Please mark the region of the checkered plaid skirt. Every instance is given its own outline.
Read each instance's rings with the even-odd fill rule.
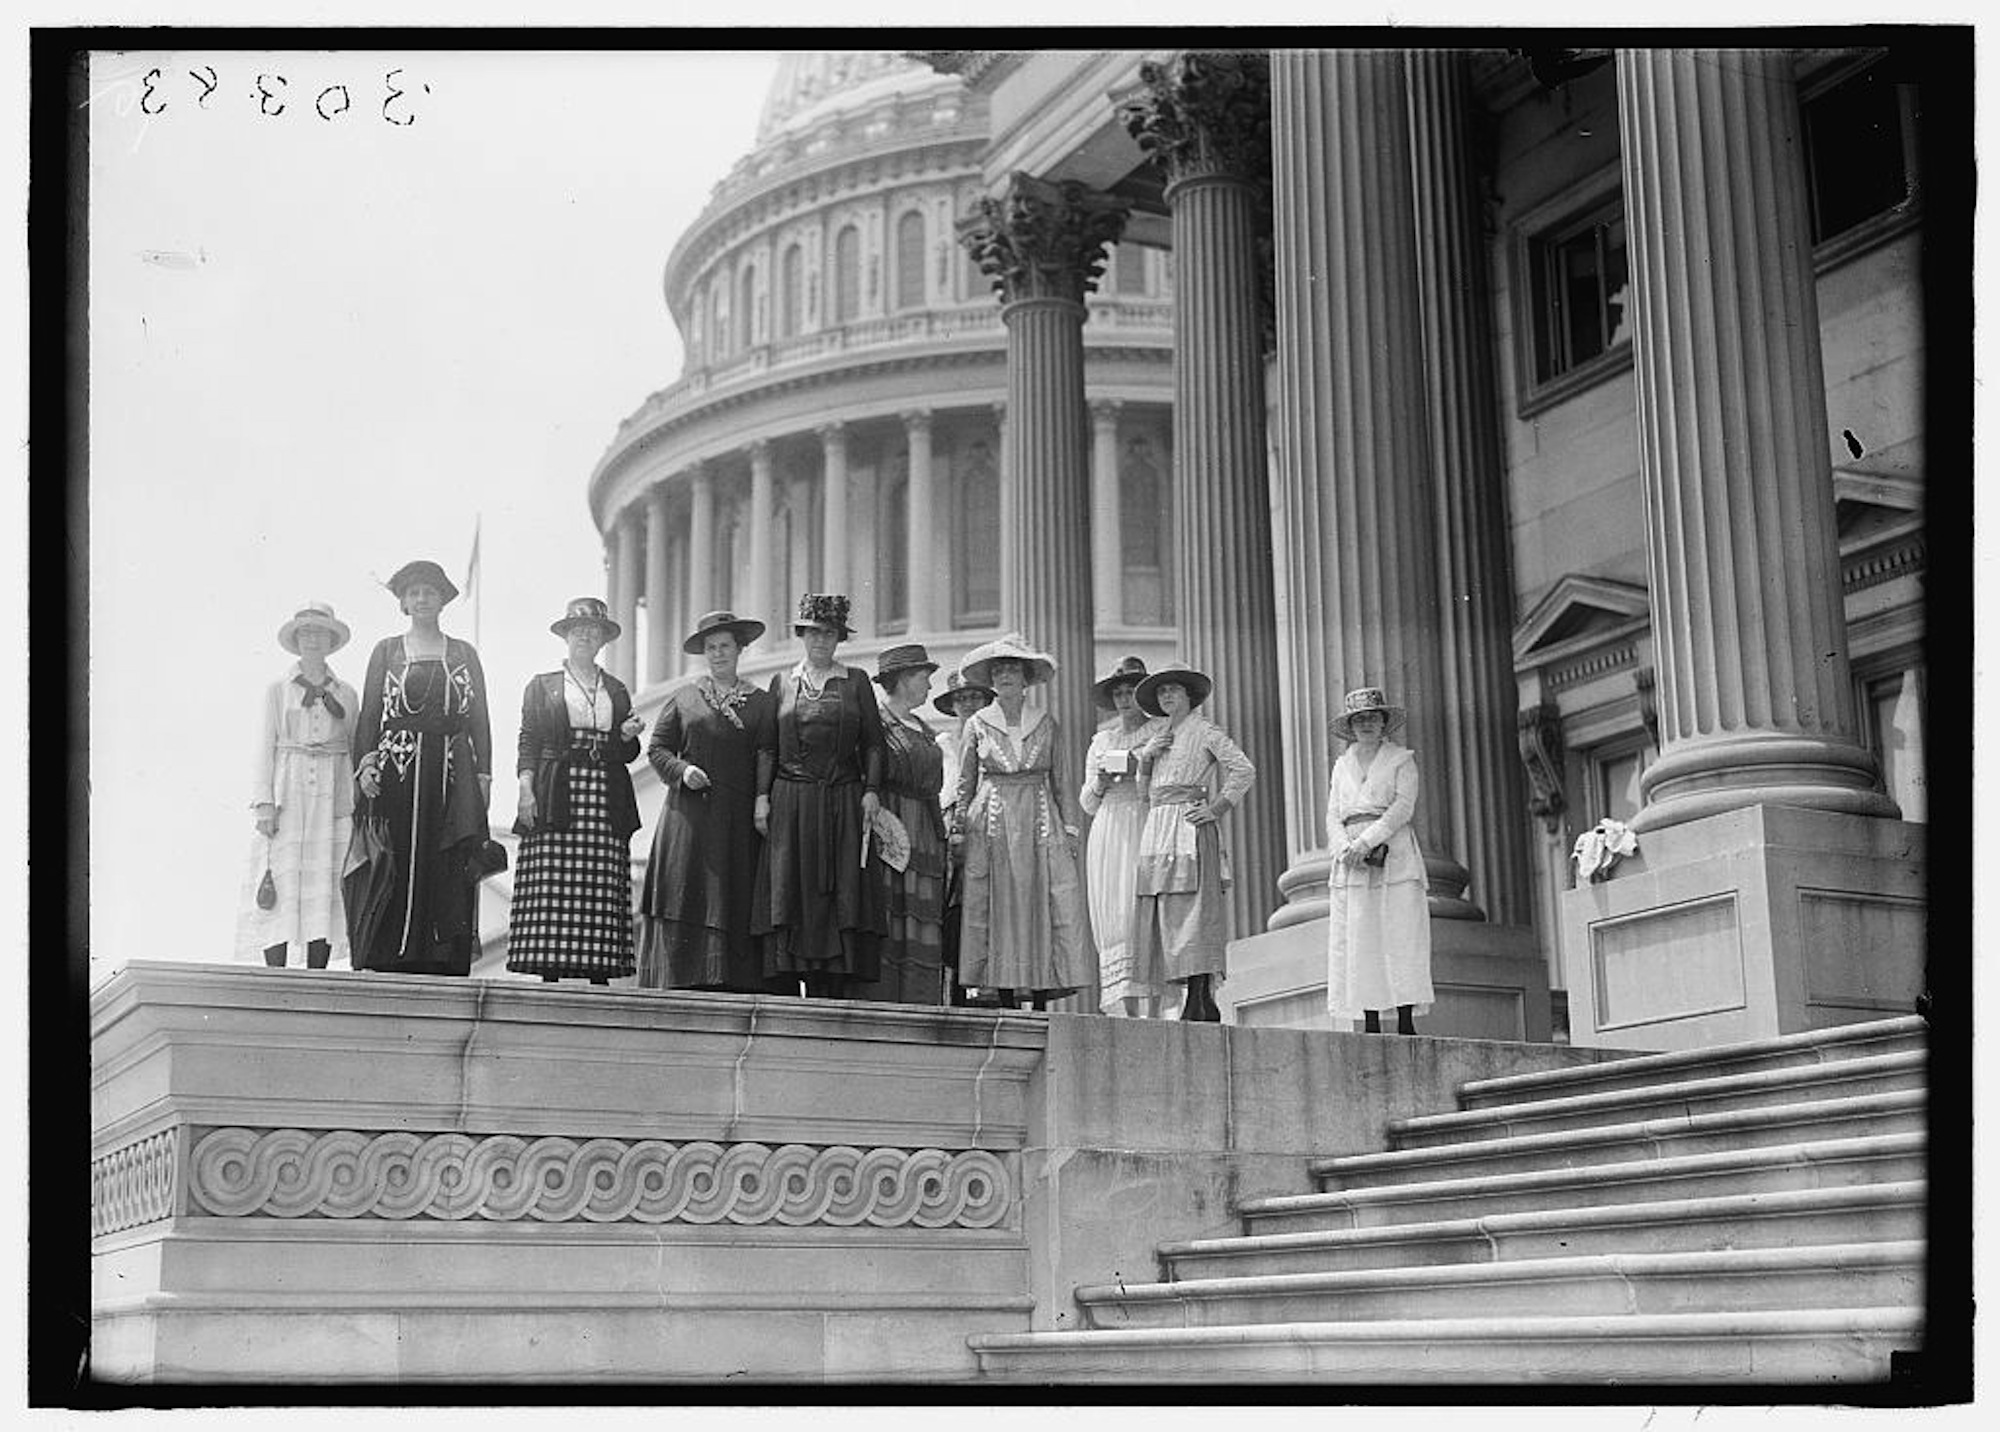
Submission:
[[[608,775],[605,767],[577,766],[569,769],[570,823],[566,830],[538,832],[522,838],[511,905],[507,969],[518,973],[564,977],[615,978],[634,974],[630,845],[614,835],[609,818]]]

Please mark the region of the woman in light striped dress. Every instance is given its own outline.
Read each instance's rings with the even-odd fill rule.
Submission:
[[[1093,687],[1098,708],[1114,712],[1115,719],[1096,732],[1086,753],[1080,805],[1093,819],[1087,842],[1087,893],[1099,965],[1099,1007],[1103,1013],[1156,1018],[1166,987],[1136,980],[1129,942],[1136,886],[1138,837],[1148,809],[1138,787],[1138,751],[1158,727],[1136,703],[1137,684],[1148,674],[1143,660],[1131,655]]]

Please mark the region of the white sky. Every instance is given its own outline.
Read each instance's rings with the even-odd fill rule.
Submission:
[[[573,595],[604,594],[602,547],[585,505],[586,480],[624,415],[680,373],[680,341],[660,294],[664,258],[733,161],[751,147],[774,53],[188,53],[101,55],[93,71],[91,125],[92,966],[100,973],[133,958],[230,959],[241,870],[250,850],[249,776],[260,692],[292,659],[275,644],[277,626],[307,599],[329,600],[355,633],[333,668],[359,687],[369,645],[405,624],[381,580],[412,557],[432,557],[460,581],[479,518],[484,592],[479,635],[493,712],[497,770],[510,771],[520,687],[563,655],[548,627]],[[282,114],[260,113],[258,75],[284,75]],[[447,609],[447,629],[472,637],[470,602]],[[387,70],[409,94],[383,117]],[[209,97],[187,71],[213,66],[220,83]],[[153,97],[140,112],[144,75],[158,67]]]

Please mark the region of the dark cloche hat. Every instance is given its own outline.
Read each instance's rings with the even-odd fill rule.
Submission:
[[[461,593],[437,562],[426,559],[419,559],[406,564],[388,578],[385,584],[400,600],[406,588],[420,581],[426,581],[437,587],[444,595],[447,604]]]
[[[766,629],[765,623],[749,618],[740,618],[728,610],[720,610],[706,613],[698,619],[695,631],[684,640],[683,649],[686,654],[697,655],[702,653],[706,638],[717,631],[728,630],[735,634],[739,647],[746,646],[763,635]]]
[[[1148,675],[1144,660],[1134,655],[1128,655],[1106,676],[1094,683],[1093,688],[1096,706],[1104,710],[1114,710],[1113,694],[1116,687],[1122,684],[1136,685]]]
[[[877,671],[873,680],[887,691],[901,675],[913,670],[937,671],[940,665],[929,658],[926,648],[920,644],[908,644],[886,649],[878,658]]]
[[[1161,716],[1165,714],[1159,706],[1157,694],[1161,687],[1167,685],[1180,685],[1187,692],[1191,709],[1200,707],[1211,693],[1213,683],[1207,675],[1189,668],[1171,667],[1149,675],[1141,681],[1135,693],[1139,706],[1150,715]]]
[[[957,716],[956,699],[961,693],[976,693],[982,697],[981,707],[997,699],[997,694],[991,687],[967,680],[957,671],[948,673],[945,690],[939,693],[932,703],[937,710],[949,716]]]

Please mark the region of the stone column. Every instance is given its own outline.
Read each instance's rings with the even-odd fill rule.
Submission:
[[[1002,630],[1012,630],[1020,625],[1017,588],[1013,576],[1015,561],[1014,554],[1018,540],[1015,481],[1006,402],[992,403],[996,442],[997,480],[999,484],[1000,540],[1000,626]]]
[[[1285,863],[1284,796],[1261,322],[1258,240],[1267,231],[1270,130],[1268,59],[1259,52],[1222,54],[1192,53],[1141,68],[1142,90],[1120,108],[1127,129],[1165,168],[1176,266],[1173,446],[1176,603],[1184,660],[1215,679],[1210,713],[1259,766],[1263,779],[1231,819],[1233,932],[1244,936],[1260,930],[1277,899],[1277,878]]]
[[[960,226],[961,236],[983,271],[998,282],[1008,337],[1008,435],[1012,499],[1004,526],[1014,529],[1009,569],[1011,613],[1028,642],[1054,654],[1061,669],[1047,702],[1079,753],[1096,723],[1089,679],[1095,656],[1091,577],[1089,423],[1084,387],[1084,297],[1096,284],[1109,245],[1121,234],[1126,210],[1118,203],[1075,182],[1050,183],[1016,172],[1001,199],[985,198]],[[1058,773],[1066,781],[1079,779],[1079,771]]]
[[[714,475],[712,469],[704,465],[694,470],[690,484],[690,508],[688,538],[688,600],[690,621],[715,609],[714,539],[715,535],[715,504]]]
[[[1326,873],[1324,803],[1335,740],[1327,732],[1345,688],[1378,685],[1410,712],[1400,738],[1418,753],[1423,785],[1415,826],[1428,858],[1432,915],[1476,919],[1482,912],[1462,899],[1467,873],[1451,858],[1446,800],[1456,778],[1440,652],[1440,572],[1431,481],[1431,442],[1423,405],[1425,341],[1419,300],[1407,86],[1401,54],[1296,50],[1272,55],[1276,283],[1279,483],[1285,510],[1286,757],[1293,861],[1280,882],[1290,903],[1271,918],[1274,929],[1324,914]]]
[[[909,457],[907,484],[906,547],[907,634],[935,632],[941,628],[938,604],[940,553],[934,539],[935,507],[931,412],[922,410],[903,413]]]
[[[1470,896],[1496,922],[1528,926],[1533,913],[1527,795],[1517,751],[1517,691],[1511,645],[1514,611],[1504,464],[1486,270],[1486,242],[1471,151],[1468,59],[1463,52],[1424,50],[1408,52],[1417,270],[1430,426],[1432,493],[1441,586],[1442,710],[1453,778],[1434,809],[1446,841],[1471,872]]]
[[[1640,460],[1646,511],[1651,612],[1658,671],[1662,754],[1641,779],[1645,803],[1633,824],[1642,832],[1758,804],[1894,818],[1898,807],[1876,788],[1876,762],[1858,740],[1835,527],[1818,316],[1792,61],[1781,51],[1702,52],[1621,49],[1617,62],[1625,202],[1630,236]]]
[[[751,468],[748,569],[748,601],[746,610],[737,614],[765,621],[776,629],[791,610],[790,603],[775,597],[772,556],[773,480],[773,456],[768,441],[759,439],[748,446]]]
[[[849,507],[848,454],[845,425],[834,421],[817,429],[822,445],[823,467],[823,583],[828,591],[848,594],[850,577],[848,521]]]
[[[642,541],[644,516],[635,504],[620,512],[615,525],[616,553],[612,568],[610,603],[613,618],[623,629],[610,651],[609,669],[629,686],[636,684],[637,656],[637,609],[643,558]]]
[[[669,558],[669,490],[663,482],[648,493],[646,511],[646,603],[648,636],[645,668],[648,684],[668,680],[675,672],[677,663],[676,642],[672,626],[671,569]]]
[[[1112,399],[1091,403],[1093,440],[1091,471],[1094,601],[1097,624],[1102,625],[1123,623],[1123,565],[1118,454],[1118,425],[1122,404]]]

